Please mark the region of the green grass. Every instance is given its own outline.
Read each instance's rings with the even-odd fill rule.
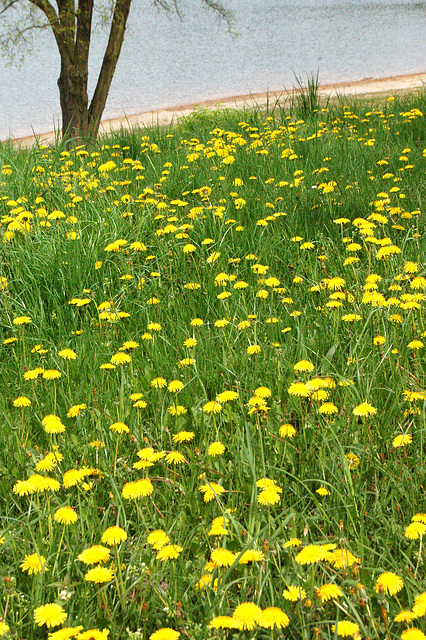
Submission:
[[[185,638],[335,638],[339,636],[417,640],[425,630],[424,609],[418,602],[410,623],[393,620],[403,610],[412,610],[417,597],[426,591],[421,523],[410,538],[405,534],[413,516],[424,511],[425,474],[425,248],[426,94],[422,92],[371,106],[360,100],[319,106],[295,104],[291,114],[275,103],[266,110],[209,112],[202,109],[173,127],[118,132],[88,148],[34,147],[26,152],[0,147],[1,266],[0,335],[1,381],[0,483],[2,543],[0,550],[1,615],[9,629],[4,635],[18,639],[101,638],[157,639]],[[85,579],[91,567],[77,556],[100,541],[106,529],[117,524],[128,534],[103,563],[106,581],[98,584]],[[269,628],[257,609],[244,613],[243,603],[280,608],[287,628]],[[163,560],[146,538],[155,530],[165,531],[177,557]],[[68,526],[55,521],[56,511],[70,506],[79,519]],[[133,468],[148,447],[159,453],[150,467]],[[48,434],[45,416],[58,416],[65,430]],[[39,606],[59,604],[68,618],[45,615]],[[327,583],[339,588],[328,601],[320,597]],[[242,612],[247,628],[226,628]],[[287,599],[289,586],[302,588],[301,598]],[[224,391],[235,391],[234,400],[214,402]],[[243,565],[245,551],[256,551],[256,559]],[[213,455],[210,446],[219,441],[224,453]],[[36,487],[34,473],[52,480]],[[25,560],[36,569],[33,575],[21,567]],[[152,485],[128,485],[149,477]],[[382,578],[390,593],[378,588],[377,578]],[[273,486],[262,493],[263,478]],[[176,393],[171,381],[182,381]],[[115,354],[128,355],[117,364]]]

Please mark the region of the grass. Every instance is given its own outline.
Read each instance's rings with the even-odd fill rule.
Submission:
[[[354,101],[292,114],[275,104],[269,110],[201,112],[173,127],[118,132],[93,148],[35,147],[25,152],[0,147],[1,197],[0,406],[4,424],[0,432],[1,574],[0,635],[16,639],[145,640],[232,638],[363,638],[417,640],[425,637],[426,583],[424,570],[425,392],[425,124],[426,94],[422,92],[375,105]]]

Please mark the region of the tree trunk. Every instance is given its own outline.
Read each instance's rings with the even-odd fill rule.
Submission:
[[[88,96],[87,91],[88,73],[78,73],[79,70],[62,58],[61,63],[61,71],[58,83],[62,116],[62,137],[68,140],[72,139],[74,143],[81,144],[85,142],[89,136],[88,117]]]
[[[89,133],[91,137],[96,138],[98,134],[101,118],[103,113],[113,77],[120,54],[124,37],[126,26],[132,0],[116,0],[109,38],[102,65],[93,97],[89,109],[88,117],[89,127]]]

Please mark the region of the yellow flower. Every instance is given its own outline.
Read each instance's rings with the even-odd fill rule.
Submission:
[[[204,413],[218,413],[222,410],[222,406],[219,402],[215,401],[210,401],[206,403],[205,403],[202,409]]]
[[[366,402],[364,402],[359,405],[353,409],[353,414],[357,416],[359,416],[366,417],[375,415],[377,413],[377,409],[370,404]]]
[[[405,530],[404,536],[411,540],[415,540],[423,536],[426,532],[426,524],[422,522],[414,521],[407,526]]]
[[[251,562],[259,562],[263,560],[264,556],[263,552],[253,549],[252,550],[248,550],[244,552],[241,556],[239,560],[239,564],[247,564]]]
[[[57,626],[63,623],[66,619],[67,615],[61,606],[55,603],[50,603],[39,607],[34,610],[34,620],[37,625],[40,626],[46,625],[49,628]]]
[[[222,495],[225,491],[224,487],[214,482],[210,482],[203,485],[198,490],[203,493],[205,502],[209,502],[217,496]]]
[[[294,382],[296,383],[292,383],[288,389],[288,394],[293,395],[300,397],[308,397],[310,394],[309,387],[302,382]]]
[[[325,496],[330,495],[330,491],[325,488],[326,487],[321,486],[315,491],[321,496]]]
[[[18,317],[13,320],[13,324],[14,324],[19,326],[20,325],[28,324],[32,322],[32,320],[30,317],[26,316],[22,316]]]
[[[151,495],[153,491],[153,486],[151,481],[148,477],[137,481],[129,482],[124,484],[121,495],[125,499],[135,499],[139,497],[145,497]]]
[[[128,426],[121,422],[117,422],[112,424],[111,424],[109,428],[113,431],[117,433],[118,434],[127,433],[131,432]]]
[[[225,451],[225,447],[221,442],[217,441],[210,444],[208,450],[208,455],[214,457],[218,455],[222,455]]]
[[[303,372],[310,372],[314,370],[314,365],[310,362],[306,360],[302,360],[297,363],[293,367],[296,372],[302,371]]]
[[[343,596],[343,593],[339,587],[334,584],[328,583],[321,586],[318,590],[318,594],[321,599],[322,603],[329,601],[329,600],[338,598]]]
[[[31,575],[37,574],[47,569],[46,564],[46,558],[43,556],[36,553],[30,555],[26,555],[23,562],[19,565],[23,572],[24,571]]]
[[[156,631],[150,635],[149,640],[177,640],[181,636],[180,632],[174,630],[166,627],[167,628],[161,628]]]
[[[165,456],[165,461],[169,464],[175,464],[173,465],[180,464],[186,462],[185,458],[183,454],[177,451],[172,451]]]
[[[7,633],[10,629],[10,628],[4,621],[0,621],[0,637],[1,637]]]
[[[333,633],[337,632],[337,635],[345,637],[350,636],[354,636],[359,634],[359,625],[350,621],[346,620],[342,620],[337,623],[337,627],[333,624],[331,628]]]
[[[262,618],[262,610],[255,604],[251,602],[244,602],[237,607],[234,612],[232,616],[236,623],[237,628],[241,630],[253,630]]]
[[[59,508],[55,513],[54,516],[55,521],[61,524],[67,525],[75,523],[78,519],[78,514],[70,507],[67,506]]]
[[[42,372],[42,376],[44,379],[51,380],[59,379],[62,375],[58,370],[52,369],[50,370],[45,370]]]
[[[150,533],[147,538],[147,543],[153,546],[154,549],[159,550],[163,547],[170,542],[170,538],[164,531],[160,529],[161,530],[155,530]]]
[[[100,566],[96,566],[88,571],[84,576],[86,581],[93,582],[99,584],[105,583],[110,581],[114,578],[114,574],[112,569]]]
[[[128,536],[126,532],[121,527],[117,526],[108,527],[102,535],[101,540],[102,542],[107,544],[112,547],[121,542],[127,540]]]
[[[402,579],[393,572],[384,572],[377,578],[374,590],[378,593],[384,592],[389,595],[392,596],[398,593],[402,589],[404,585]]]
[[[87,407],[86,403],[82,403],[80,404],[74,405],[69,409],[67,413],[67,417],[76,417],[80,415],[81,411],[84,411]]]
[[[31,405],[31,400],[24,396],[20,396],[13,401],[13,406],[16,407],[27,407]]]
[[[228,616],[222,616],[218,616],[212,619],[209,624],[207,628],[220,629],[236,629],[237,627],[236,621],[232,617]]]
[[[282,595],[285,599],[289,601],[296,602],[305,598],[306,596],[306,592],[303,588],[296,586],[291,585],[284,590]]]
[[[297,433],[295,428],[290,424],[282,424],[279,430],[279,435],[284,438],[284,437],[293,438],[296,434]]]
[[[95,564],[105,562],[110,559],[110,550],[102,545],[93,545],[79,554],[78,557],[79,560],[86,564]]]
[[[404,610],[395,616],[394,621],[399,622],[409,622],[415,618],[415,614],[411,611],[407,610]]]
[[[118,352],[112,356],[110,362],[115,365],[122,365],[131,362],[131,356],[126,353],[120,352]]]
[[[404,435],[399,435],[394,438],[393,441],[393,447],[395,448],[404,447],[412,443],[412,438],[411,434],[402,434]]]
[[[184,387],[184,385],[182,381],[178,380],[173,380],[169,383],[168,387],[168,391],[171,393],[177,393],[181,391]]]
[[[327,554],[327,558],[334,567],[338,569],[345,568],[351,566],[355,563],[360,563],[360,558],[354,556],[349,550],[345,549],[337,549]]]
[[[426,640],[426,636],[420,629],[412,627],[409,627],[402,632],[401,637],[402,640]]]
[[[72,349],[68,348],[58,352],[58,355],[62,358],[68,360],[75,360],[77,357],[77,355]]]
[[[266,628],[272,629],[277,628],[284,628],[288,626],[290,621],[288,616],[280,608],[276,607],[268,607],[262,611],[261,617],[258,621],[259,626]]]
[[[164,378],[160,377],[159,377],[152,379],[150,383],[153,388],[163,388],[167,386],[167,382]]]
[[[320,561],[324,559],[326,552],[323,545],[308,545],[303,547],[301,551],[296,555],[295,560],[297,563],[303,565],[308,564],[312,564]]]
[[[162,547],[158,552],[156,556],[156,559],[163,561],[170,559],[177,559],[183,550],[183,548],[175,544],[170,544]]]
[[[51,434],[63,433],[65,430],[65,426],[57,416],[51,414],[42,419],[42,424],[46,433]]]

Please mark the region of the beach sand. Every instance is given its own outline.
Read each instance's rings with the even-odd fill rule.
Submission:
[[[229,108],[234,109],[243,109],[255,106],[261,109],[266,108],[268,103],[270,107],[277,103],[281,104],[290,98],[294,91],[281,90],[264,93],[257,93],[214,99],[152,111],[103,120],[99,132],[103,134],[123,128],[144,127],[155,125],[167,125],[191,114],[196,108],[211,109]],[[380,78],[365,78],[359,81],[345,82],[319,86],[319,96],[324,99],[342,96],[385,97],[396,93],[401,94],[426,87],[426,73]],[[41,144],[49,144],[55,141],[55,131],[31,136],[13,139],[14,145],[26,148],[32,146],[36,140]]]

